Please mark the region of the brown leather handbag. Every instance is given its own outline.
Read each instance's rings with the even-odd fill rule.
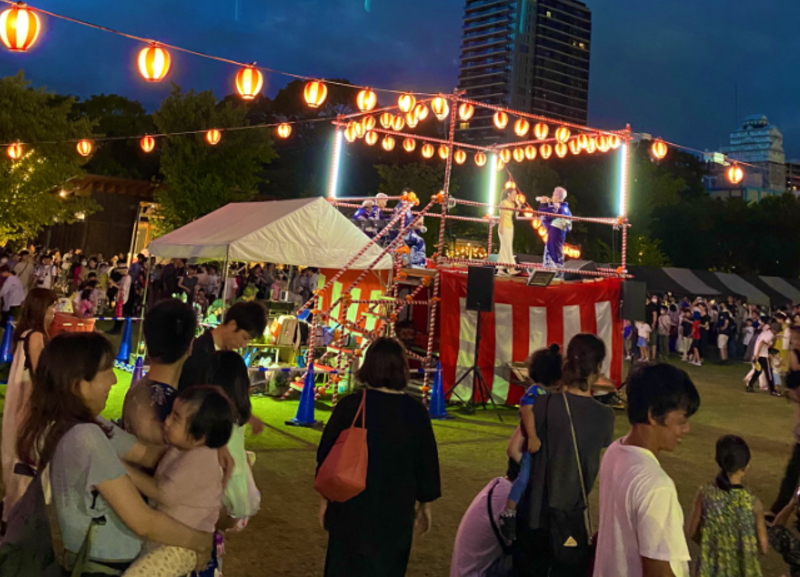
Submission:
[[[315,489],[326,499],[333,502],[345,502],[363,492],[366,487],[368,460],[368,453],[366,419],[366,399],[367,393],[365,389],[358,409],[352,423],[351,427],[341,432],[335,444],[320,467],[315,480]],[[360,414],[362,418],[362,427],[355,427]]]

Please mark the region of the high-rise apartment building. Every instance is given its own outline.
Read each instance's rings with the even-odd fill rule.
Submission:
[[[480,102],[505,106],[579,124],[587,124],[591,33],[591,12],[585,4],[576,0],[466,0],[460,62],[459,89],[465,91],[465,96]],[[493,127],[490,110],[478,109],[473,119],[458,126],[463,138],[488,142],[501,139],[505,136]]]

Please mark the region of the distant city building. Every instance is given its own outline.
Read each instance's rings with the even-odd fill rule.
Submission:
[[[745,117],[741,129],[731,132],[729,144],[721,148],[722,153],[706,153],[704,157],[708,165],[708,175],[705,180],[706,188],[713,197],[726,199],[731,198],[742,198],[750,202],[757,202],[767,196],[782,194],[786,191],[789,177],[787,173],[788,168],[783,147],[783,136],[780,130],[769,122],[768,118],[762,114]],[[745,178],[740,184],[734,185],[727,180],[726,171],[730,160],[743,162],[753,166],[744,166]],[[795,166],[794,171],[796,181],[794,185],[800,187],[800,166]]]
[[[800,160],[793,160],[786,163],[786,190],[797,195],[800,194]]]
[[[460,62],[459,89],[465,91],[465,97],[484,103],[508,107],[579,124],[587,124],[591,33],[591,11],[585,4],[576,0],[466,0]],[[488,142],[500,140],[505,135],[493,127],[491,110],[477,109],[472,120],[458,125],[463,138]]]

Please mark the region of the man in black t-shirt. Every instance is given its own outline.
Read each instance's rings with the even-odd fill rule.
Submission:
[[[652,295],[646,307],[645,314],[646,312],[646,322],[650,325],[653,335],[657,335],[657,323],[660,310],[659,297],[656,295]],[[657,338],[652,339],[653,344],[651,345],[650,358],[655,360],[657,346],[656,344]]]

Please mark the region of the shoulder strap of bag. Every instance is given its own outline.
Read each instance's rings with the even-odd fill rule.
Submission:
[[[366,401],[367,391],[366,386],[363,390],[362,399],[358,409],[355,415],[352,423],[351,428],[355,427],[360,414],[362,417],[362,427],[366,429]]]
[[[568,393],[564,392],[562,393],[569,421],[575,456],[585,509],[584,516],[589,539],[591,539],[594,533],[591,517],[590,505],[588,499],[579,453],[576,433],[568,399]]]
[[[487,496],[487,508],[488,516],[491,526],[496,538],[502,549],[504,554],[507,555],[511,553],[511,548],[507,546],[494,519],[492,503],[493,493],[499,482],[499,478],[490,489]]]

